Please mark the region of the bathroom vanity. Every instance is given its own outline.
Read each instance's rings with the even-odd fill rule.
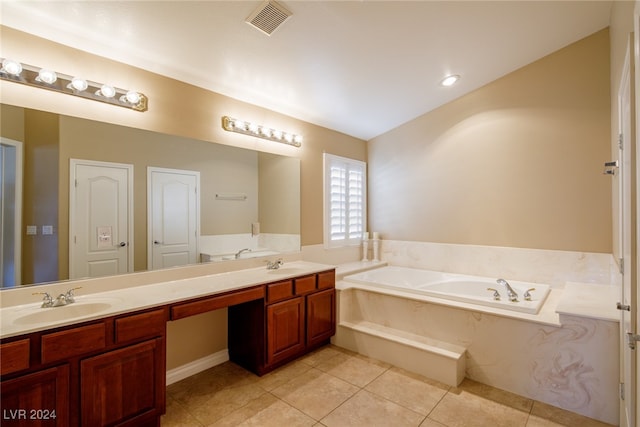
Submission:
[[[335,269],[301,262],[302,267],[284,268],[272,272],[254,271],[212,275],[206,290],[206,277],[155,285],[154,299],[165,302],[113,314],[107,313],[51,327],[27,328],[30,332],[4,334],[0,344],[2,426],[31,426],[44,425],[67,426],[160,426],[160,417],[165,411],[166,355],[166,322],[228,307],[228,335],[230,359],[260,376],[328,342],[336,327]],[[136,290],[132,288],[119,293],[131,292],[131,298],[125,298],[131,307]],[[3,324],[14,315],[3,313]],[[62,307],[48,310],[66,310]]]

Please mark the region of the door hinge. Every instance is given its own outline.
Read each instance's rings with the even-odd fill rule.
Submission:
[[[625,390],[624,383],[620,383],[619,386],[619,390],[620,398],[621,400],[625,400]]]
[[[620,150],[623,150],[623,135],[621,132],[618,136],[618,146]]]
[[[619,271],[621,275],[624,275],[624,258],[619,258],[618,261]]]
[[[627,339],[627,343],[628,347],[632,350],[636,350],[636,342],[640,341],[640,335],[631,333],[632,332],[628,332],[626,333]]]

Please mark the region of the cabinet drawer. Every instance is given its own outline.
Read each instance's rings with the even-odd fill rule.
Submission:
[[[335,270],[331,270],[331,271],[322,272],[318,274],[318,289],[326,289],[335,287]]]
[[[290,280],[281,282],[273,283],[267,285],[267,303],[271,303],[283,300],[288,298],[293,297],[293,282]]]
[[[99,323],[49,334],[43,335],[41,339],[41,348],[42,362],[44,364],[80,355],[105,348],[106,344],[106,333],[104,323]]]
[[[116,343],[119,343],[147,337],[151,338],[159,336],[164,336],[166,323],[165,313],[165,309],[160,309],[149,312],[127,316],[128,317],[119,318],[115,320],[115,331]]]
[[[0,345],[0,375],[4,375],[26,369],[30,367],[29,359],[30,339],[24,339]]]
[[[236,291],[221,295],[205,298],[197,301],[178,304],[171,307],[171,320],[175,320],[226,307],[251,301],[264,298],[264,287],[261,285],[252,288]]]
[[[316,275],[308,276],[294,279],[294,283],[295,295],[301,295],[312,292],[316,290]]]

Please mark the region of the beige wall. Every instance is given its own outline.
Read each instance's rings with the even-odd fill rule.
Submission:
[[[22,243],[22,283],[46,282],[58,280],[58,252],[59,234],[55,232],[58,225],[58,214],[57,203],[59,195],[57,181],[58,174],[59,138],[59,123],[55,114],[30,110],[24,114],[24,160],[23,183],[23,216],[22,220],[23,228],[29,225],[37,225],[37,235],[24,236]],[[42,229],[45,225],[53,227],[53,234],[44,235]]]
[[[305,122],[184,83],[136,68],[51,42],[1,25],[0,34],[3,55],[37,66],[47,66],[62,73],[82,75],[93,81],[109,82],[119,87],[138,90],[149,97],[149,110],[143,113],[4,81],[0,81],[1,102],[3,103],[111,123],[173,135],[300,158],[301,165],[301,237],[303,246],[322,243],[322,155],[323,151],[360,160],[366,160],[367,150],[366,142],[340,133]],[[224,131],[221,126],[221,118],[224,114],[268,125],[303,135],[304,139],[302,147],[298,148]]]
[[[260,232],[265,233],[288,234],[299,234],[300,226],[300,173],[299,168],[292,168],[287,158],[266,153],[259,153],[258,158],[258,168],[259,176],[258,181],[260,198],[258,212],[259,212]]]
[[[602,173],[603,162],[610,159],[609,34],[605,29],[501,78],[471,93],[420,117],[369,142],[369,228],[382,233],[385,239],[611,253],[611,182]]]
[[[47,66],[62,73],[83,75],[90,80],[111,83],[119,87],[142,91],[149,99],[149,110],[143,113],[0,80],[0,102],[7,104],[111,123],[178,136],[300,158],[301,224],[301,238],[303,246],[322,243],[323,218],[322,213],[322,155],[324,151],[361,160],[366,160],[367,147],[364,141],[220,95],[200,88],[61,45],[5,27],[0,26],[3,55],[37,66]],[[168,370],[210,354],[226,349],[226,310],[219,310],[193,318],[169,323],[167,364]],[[303,147],[298,148],[222,131],[221,118],[224,114],[268,125],[304,135]]]

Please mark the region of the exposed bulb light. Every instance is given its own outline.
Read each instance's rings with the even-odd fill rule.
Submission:
[[[295,146],[300,147],[303,139],[301,135],[296,134],[275,129],[262,125],[233,118],[227,116],[223,116],[222,121],[222,126],[224,130],[243,134]]]
[[[126,102],[134,105],[140,102],[141,97],[139,93],[134,91],[129,91],[119,99],[123,102]]]
[[[440,82],[440,85],[445,87],[449,87],[453,85],[460,79],[460,75],[450,75],[446,77]]]
[[[2,62],[2,71],[10,75],[17,76],[22,72],[22,65],[18,62],[14,60],[10,59],[4,59]]]
[[[116,92],[115,88],[112,86],[105,84],[103,84],[98,92],[96,92],[97,95],[102,96],[106,98],[112,98],[115,96]]]
[[[148,98],[140,92],[130,91],[105,84],[95,82],[76,76],[61,73],[45,67],[39,67],[18,62],[9,58],[0,58],[0,80],[8,81],[64,94],[71,95],[89,100],[101,102],[142,112],[148,110]]]
[[[78,77],[74,77],[71,81],[71,82],[68,86],[68,88],[78,91],[83,91],[87,89],[88,87],[88,82],[84,79]]]
[[[36,77],[36,80],[47,84],[52,84],[56,82],[57,78],[57,74],[53,71],[46,69],[41,69],[38,74],[38,77]]]

